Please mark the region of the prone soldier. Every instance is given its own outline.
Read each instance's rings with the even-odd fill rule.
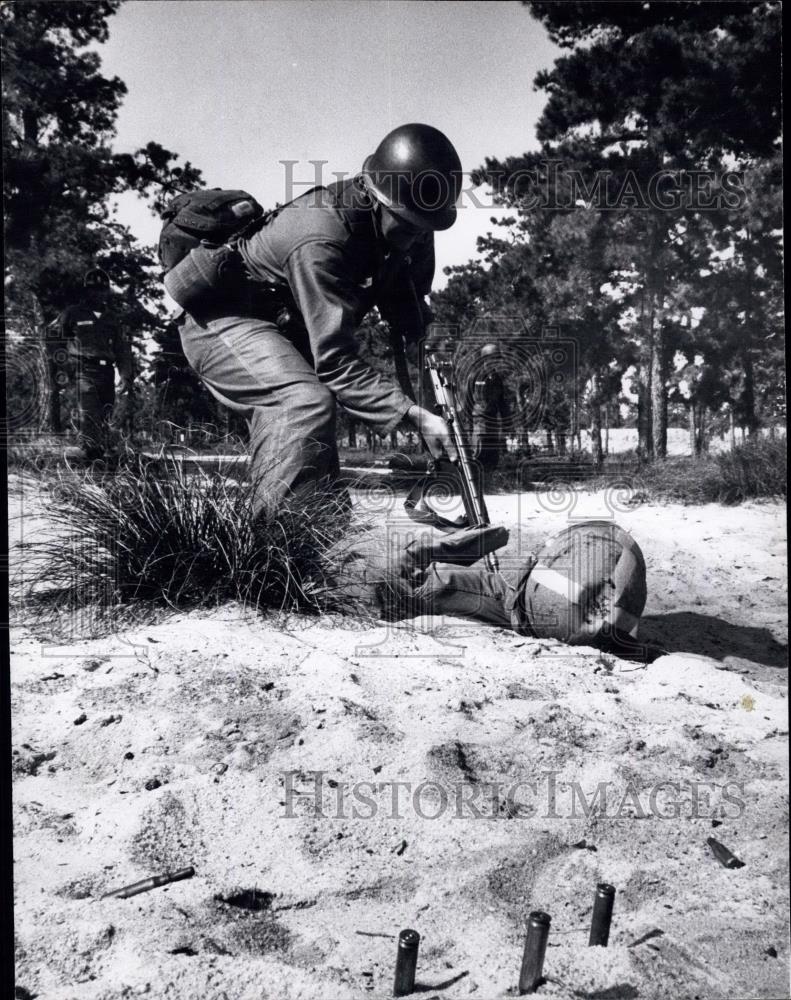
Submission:
[[[638,642],[638,627],[647,599],[645,559],[632,536],[612,521],[595,520],[571,525],[550,538],[518,566],[495,571],[481,564],[482,556],[504,545],[509,536],[505,528],[487,525],[443,535],[424,535],[403,547],[396,536],[387,544],[381,536],[347,540],[339,544],[341,580],[349,596],[361,601],[387,620],[401,620],[424,615],[459,617],[510,629],[535,638],[556,639],[572,645],[589,645],[632,659],[652,658],[659,650]]]

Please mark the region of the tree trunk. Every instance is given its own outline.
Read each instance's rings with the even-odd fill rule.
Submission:
[[[750,253],[745,261],[746,267],[746,284],[747,298],[742,340],[743,348],[742,353],[744,373],[744,386],[742,398],[742,412],[748,433],[751,437],[757,428],[757,422],[755,410],[755,393],[754,372],[752,352],[753,322],[752,317],[753,311],[752,254]],[[747,248],[751,245],[749,228],[748,230]]]
[[[638,381],[637,392],[638,398],[637,405],[638,457],[642,460],[648,460],[653,458],[653,448],[651,410],[651,396],[649,390],[650,366],[641,368],[638,374]]]
[[[398,450],[398,433],[395,429],[390,432],[390,447],[394,450]]]
[[[660,257],[662,248],[663,232],[659,224],[655,222],[653,226],[647,284],[649,296],[648,307],[650,330],[651,369],[650,373],[651,421],[653,455],[663,460],[667,454],[667,335],[662,315],[664,296],[664,274]]]
[[[690,454],[694,457],[697,453],[697,437],[696,414],[696,408],[695,403],[691,400],[689,408],[689,440]]]
[[[667,450],[667,399],[666,380],[667,358],[666,335],[662,315],[665,281],[664,264],[662,257],[668,219],[658,215],[652,217],[649,222],[650,229],[644,271],[644,293],[641,308],[641,315],[645,348],[648,353],[649,370],[646,374],[646,386],[649,402],[647,422],[650,428],[650,434],[645,443],[647,456],[665,458]]]
[[[666,353],[665,332],[660,323],[654,331],[652,347],[651,383],[650,387],[651,399],[651,418],[653,451],[656,458],[664,459],[667,454],[667,401],[666,378]]]
[[[609,457],[609,441],[610,419],[610,409],[609,404],[604,407],[604,419],[605,423],[604,428],[604,455]]]
[[[546,429],[545,433],[546,439],[546,446],[548,451],[550,455],[554,454],[553,436],[551,429]]]
[[[704,452],[708,452],[709,443],[707,438],[706,427],[706,409],[702,404],[699,413],[699,418],[698,422],[699,426],[699,430],[698,434],[699,444],[698,454],[702,454]]]
[[[590,426],[589,430],[591,443],[592,459],[595,468],[600,468],[602,464],[601,413],[601,405],[599,395],[599,382],[598,375],[594,374],[591,378],[591,404],[589,413],[590,419]]]
[[[40,433],[48,431],[54,434],[61,434],[62,428],[60,406],[60,396],[55,376],[54,364],[51,362],[44,315],[39,298],[35,293],[31,295],[32,310],[32,326],[37,355],[36,366],[38,370],[34,377],[42,379],[46,388],[46,407],[44,411],[37,414],[36,432]]]
[[[735,451],[736,446],[735,423],[734,410],[732,402],[729,406],[729,421],[730,443],[731,451]]]
[[[357,448],[357,423],[355,420],[349,419],[348,424],[348,446],[351,448]]]
[[[744,386],[742,400],[742,410],[746,424],[748,434],[752,437],[757,427],[757,420],[755,410],[755,397],[754,372],[751,348],[748,341],[743,351],[744,381]]]

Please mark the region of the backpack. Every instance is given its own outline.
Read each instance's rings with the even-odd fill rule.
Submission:
[[[264,209],[247,191],[214,188],[180,194],[170,201],[161,214],[164,224],[159,238],[158,253],[164,272],[168,272],[194,249],[202,244],[220,246],[233,237],[241,234],[264,217]]]

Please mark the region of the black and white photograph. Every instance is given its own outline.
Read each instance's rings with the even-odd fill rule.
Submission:
[[[1,668],[2,996],[22,1000],[467,1000],[536,996],[561,1000],[783,1000],[790,997],[787,524],[782,159],[782,4],[777,0],[4,0],[0,6],[4,227],[3,371],[8,665]]]

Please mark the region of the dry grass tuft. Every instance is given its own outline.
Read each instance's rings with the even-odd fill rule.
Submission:
[[[224,475],[190,471],[173,458],[129,456],[113,473],[59,468],[47,477],[46,517],[50,529],[46,537],[26,543],[25,562],[27,581],[23,597],[25,622],[57,635],[76,612],[83,623],[82,634],[97,635],[168,612],[214,607],[236,601],[248,609],[329,613],[348,611],[335,581],[331,549],[349,525],[349,507],[323,490],[291,501],[254,519],[252,509],[253,484],[235,481]]]

